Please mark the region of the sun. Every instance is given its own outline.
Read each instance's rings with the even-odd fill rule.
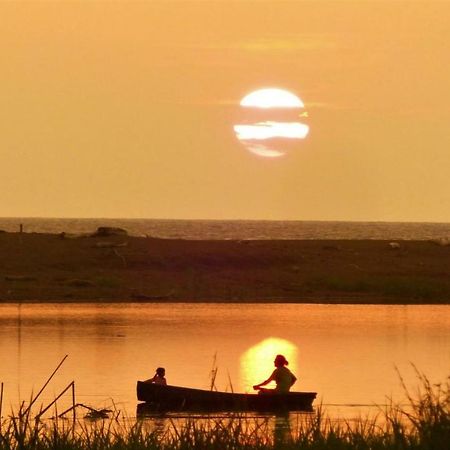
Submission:
[[[303,108],[304,106],[303,102],[294,94],[286,90],[278,88],[265,88],[254,91],[247,95],[241,100],[240,105],[244,107],[271,108]]]
[[[240,102],[243,111],[241,123],[233,126],[237,138],[250,153],[266,158],[277,158],[284,155],[288,151],[295,147],[299,140],[305,139],[309,133],[309,126],[302,121],[309,115],[304,110],[304,103],[298,96],[288,90],[272,87],[259,89],[244,96]],[[302,122],[298,120],[301,116]]]

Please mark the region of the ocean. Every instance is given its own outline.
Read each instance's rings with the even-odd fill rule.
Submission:
[[[93,219],[61,218],[0,218],[0,230],[11,232],[18,231],[22,223],[24,232],[49,233],[83,233],[95,231],[99,226],[119,227],[126,229],[130,235],[161,238],[205,240],[241,240],[254,239],[258,240],[321,239],[329,240],[350,239],[405,240],[424,240],[450,238],[450,223],[416,223],[311,221],[260,221],[238,220],[173,220],[151,219],[105,219],[97,218]]]

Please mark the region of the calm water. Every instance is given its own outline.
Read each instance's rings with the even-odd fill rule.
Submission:
[[[19,224],[23,223],[25,232],[39,232],[52,233],[69,232],[76,233],[91,232],[100,226],[111,226],[125,228],[130,234],[139,236],[146,235],[163,238],[204,239],[351,239],[422,240],[446,238],[450,238],[450,224],[440,223],[397,223],[375,222],[326,222],[304,221],[262,221],[178,220],[134,219],[59,219],[29,218],[0,218],[0,230],[15,232],[19,230]]]
[[[111,398],[122,409],[133,415],[135,411],[135,380],[149,378],[157,366],[165,366],[169,384],[208,388],[214,355],[219,369],[216,384],[219,389],[230,390],[230,379],[235,391],[250,391],[252,385],[263,380],[271,373],[273,356],[277,353],[284,353],[290,362],[290,368],[299,378],[296,390],[317,391],[321,400],[334,412],[349,414],[352,405],[368,405],[386,402],[386,395],[401,401],[403,394],[395,368],[397,367],[409,385],[416,386],[416,378],[411,367],[412,362],[433,381],[444,381],[450,373],[450,306],[378,306],[269,304],[259,305],[187,304],[42,304],[0,304],[0,379],[5,385],[5,404],[17,406],[20,400],[27,400],[33,390],[37,391],[65,354],[70,355],[41,400],[46,405],[72,380],[76,381],[77,401],[97,407],[111,405]],[[71,403],[69,398],[59,403],[59,410]]]

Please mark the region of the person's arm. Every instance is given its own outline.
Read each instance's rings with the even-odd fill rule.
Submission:
[[[268,384],[272,381],[274,380],[274,376],[275,370],[268,379],[259,384],[253,386],[254,391],[255,390],[258,390],[259,388]]]

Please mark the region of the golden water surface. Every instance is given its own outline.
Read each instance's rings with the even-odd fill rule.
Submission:
[[[164,366],[169,384],[209,389],[214,361],[218,370],[215,384],[219,390],[252,392],[252,385],[262,381],[272,373],[274,356],[281,352],[290,361],[289,367],[299,379],[293,390],[318,391],[318,402],[343,410],[354,405],[386,404],[386,395],[400,400],[404,397],[396,367],[412,389],[418,384],[411,362],[433,381],[444,381],[450,373],[450,306],[386,306],[259,304],[129,304],[0,304],[0,379],[4,384],[4,407],[16,406],[38,391],[65,354],[69,355],[39,400],[46,405],[71,381],[75,380],[77,401],[96,407],[110,406],[113,400],[118,408],[134,415],[136,404],[135,384],[137,380],[152,377],[157,366]],[[70,396],[65,396],[57,403],[60,411],[72,402]]]

